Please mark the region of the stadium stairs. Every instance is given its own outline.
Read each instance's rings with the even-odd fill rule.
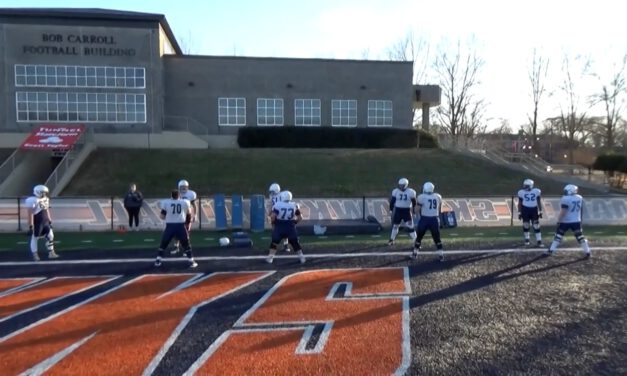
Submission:
[[[51,196],[57,196],[70,181],[81,165],[96,148],[95,144],[91,141],[88,134],[84,134],[77,142],[72,149],[66,152],[39,151],[16,149],[0,166],[0,197],[18,197],[30,195],[33,186],[42,183],[48,186]]]
[[[524,153],[513,153],[505,148],[489,144],[479,140],[466,140],[462,142],[453,143],[445,139],[440,139],[440,144],[444,149],[471,157],[485,159],[498,165],[523,172],[529,174],[540,176],[567,184],[575,184],[580,187],[593,190],[599,192],[608,193],[612,192],[605,182],[603,176],[596,173],[589,173],[588,169],[584,166],[576,165],[553,165],[537,157]]]

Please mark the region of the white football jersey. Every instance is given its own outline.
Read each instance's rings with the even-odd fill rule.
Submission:
[[[422,193],[418,196],[417,200],[417,204],[421,206],[420,209],[420,215],[423,217],[439,217],[440,209],[442,201],[441,195],[437,193],[429,194]]]
[[[189,201],[185,199],[166,199],[161,202],[160,208],[166,211],[165,222],[168,223],[185,223],[187,214],[189,214],[191,205]]]
[[[287,202],[283,202],[279,201],[273,206],[272,211],[276,216],[277,221],[291,221],[295,219],[300,213],[299,205],[292,201]]]
[[[180,198],[183,199],[193,202],[197,199],[197,195],[195,191],[191,190],[188,190],[184,193],[180,192]]]
[[[278,203],[280,199],[280,194],[281,194],[280,192],[275,194],[274,193],[269,195],[270,205],[273,206],[277,203]]]
[[[581,222],[582,216],[583,199],[581,195],[578,194],[574,195],[566,195],[562,196],[560,203],[560,207],[567,210],[566,215],[562,218],[561,223],[574,223]]]
[[[518,196],[523,206],[530,208],[536,208],[538,205],[537,199],[541,196],[541,190],[537,188],[532,188],[531,190],[521,189],[518,192]]]
[[[397,188],[393,190],[392,195],[395,199],[394,207],[399,208],[412,208],[412,200],[416,200],[416,190],[409,188],[405,189],[404,191]]]
[[[33,215],[36,215],[40,213],[49,209],[50,205],[50,201],[48,197],[44,197],[40,198],[33,196],[26,198],[25,203],[26,207],[30,209]]]

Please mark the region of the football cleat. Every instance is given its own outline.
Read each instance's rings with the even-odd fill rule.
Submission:
[[[180,248],[179,247],[175,247],[170,251],[170,255],[176,255],[180,252]]]
[[[412,259],[416,259],[418,256],[419,249],[414,248],[414,249],[411,256]]]
[[[190,260],[190,262],[189,267],[191,268],[195,268],[199,265],[198,264],[195,260]]]
[[[306,260],[305,257],[303,257],[305,256],[301,254],[299,255],[300,263],[303,264],[307,261]]]
[[[530,246],[530,240],[526,239],[524,243],[525,246]]]
[[[269,256],[266,258],[266,262],[269,264],[272,264],[273,262],[273,256]]]
[[[395,243],[396,242],[392,239],[391,238],[388,242],[389,247],[390,246],[393,246]]]
[[[32,257],[33,261],[40,261],[40,257],[39,257],[38,253],[32,253]]]
[[[550,246],[544,253],[544,255],[549,256],[553,255],[555,252],[555,251],[550,249]]]
[[[54,259],[59,258],[59,255],[54,252],[55,251],[50,251],[48,254],[48,258],[50,259]]]
[[[157,259],[154,263],[154,267],[160,267],[162,264],[161,260]]]
[[[590,258],[591,256],[591,252],[584,252],[584,257],[586,258]]]
[[[544,243],[540,240],[539,242],[538,240],[536,246],[539,248],[543,248],[545,247]]]

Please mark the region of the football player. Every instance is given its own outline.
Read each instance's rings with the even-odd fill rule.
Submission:
[[[189,189],[189,182],[186,180],[180,180],[178,183],[178,189],[180,198],[189,201],[191,205],[191,218],[185,225],[189,234],[192,225],[196,220],[198,210],[197,203],[197,195],[195,191]],[[175,239],[174,248],[170,251],[171,255],[177,255],[180,251],[180,243],[179,238]]]
[[[277,251],[277,246],[283,239],[287,238],[289,243],[299,256],[301,264],[306,262],[299,240],[296,228],[296,224],[303,219],[298,204],[292,201],[293,197],[291,191],[284,191],[280,193],[280,200],[273,206],[271,216],[271,222],[273,225],[271,241],[269,249],[269,253],[266,260],[268,263],[272,263]]]
[[[271,215],[273,206],[280,201],[280,197],[281,189],[279,183],[272,183],[268,189],[268,195],[270,210],[268,214],[269,218]],[[289,244],[288,239],[283,239],[282,242],[283,250],[290,252],[291,250]]]
[[[46,240],[45,246],[48,251],[48,259],[54,259],[59,257],[54,248],[54,234],[52,228],[52,221],[50,209],[49,189],[44,185],[36,185],[33,189],[33,196],[26,199],[25,204],[29,211],[28,219],[29,229],[27,235],[30,236],[30,248],[33,260],[38,262],[40,259],[38,252],[38,241],[43,236]]]
[[[414,245],[414,249],[412,254],[412,258],[416,258],[421,247],[421,242],[427,230],[430,232],[437,249],[439,261],[444,261],[443,248],[440,235],[439,220],[441,212],[442,198],[440,194],[434,192],[435,187],[433,183],[427,181],[423,186],[423,190],[417,199],[417,204],[420,217],[418,223],[418,233]]]
[[[564,194],[561,199],[560,204],[561,208],[557,220],[557,229],[555,233],[554,239],[551,244],[546,253],[548,255],[553,255],[562,240],[564,235],[568,230],[572,230],[576,239],[580,245],[586,257],[590,257],[591,253],[587,240],[583,234],[581,223],[582,219],[583,201],[582,196],[578,194],[578,186],[571,184],[564,186]]]
[[[524,238],[524,244],[529,247],[530,243],[530,228],[533,227],[536,240],[536,245],[539,247],[543,247],[539,219],[542,218],[542,211],[541,190],[535,187],[534,186],[534,181],[530,179],[525,179],[523,182],[523,188],[518,191],[518,217],[522,222]]]
[[[191,203],[188,200],[180,198],[178,190],[173,190],[170,199],[163,200],[160,204],[161,209],[160,214],[161,219],[165,220],[165,228],[162,234],[161,242],[159,247],[158,252],[154,266],[159,268],[162,264],[162,259],[164,251],[173,238],[178,239],[189,261],[189,267],[194,269],[198,265],[194,260],[188,234],[188,223],[190,223],[192,215]]]
[[[400,224],[404,224],[410,231],[410,237],[415,241],[417,237],[413,221],[413,215],[415,214],[416,198],[416,191],[409,187],[409,181],[405,178],[401,178],[398,182],[398,188],[396,188],[392,191],[392,195],[389,201],[389,208],[392,215],[392,228],[390,238],[388,242],[390,246],[395,244],[395,239],[399,231]]]

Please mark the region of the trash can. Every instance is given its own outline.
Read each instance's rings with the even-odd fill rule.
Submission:
[[[266,216],[265,207],[265,197],[262,195],[252,195],[250,201],[250,228],[252,232],[261,232],[265,230],[265,220]]]

